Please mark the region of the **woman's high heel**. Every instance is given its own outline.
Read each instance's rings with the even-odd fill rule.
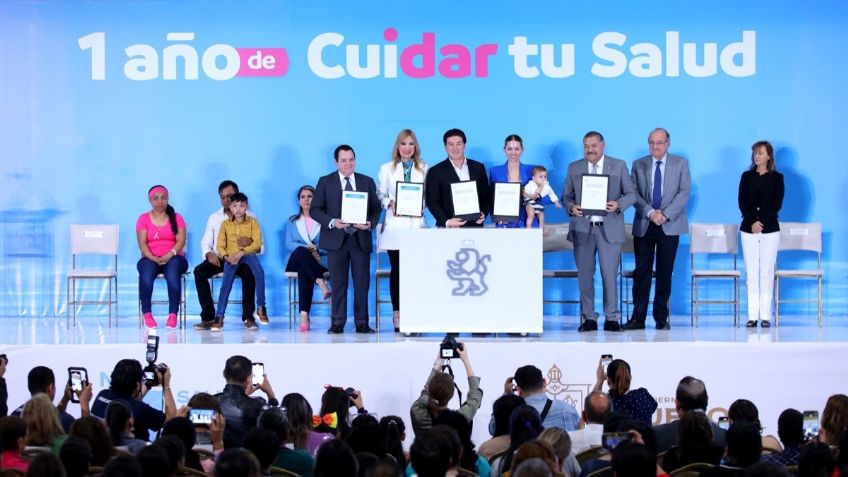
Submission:
[[[299,329],[300,332],[308,332],[310,329],[310,320],[308,316],[306,319],[306,323],[301,322]]]

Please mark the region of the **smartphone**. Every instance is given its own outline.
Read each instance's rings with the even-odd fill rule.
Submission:
[[[252,364],[253,384],[254,387],[258,387],[264,383],[264,364],[258,362]]]
[[[729,421],[729,417],[725,416],[722,416],[718,418],[718,427],[724,430],[728,430],[730,425]]]
[[[601,356],[601,365],[605,372],[607,370],[606,369],[613,359],[613,355],[611,354],[604,354],[602,355]]]
[[[76,393],[82,391],[85,386],[88,382],[88,374],[86,368],[76,367],[68,367],[68,380],[70,384],[72,392],[71,395],[71,402],[77,403],[79,402]]]
[[[629,432],[614,432],[610,433],[602,433],[602,445],[606,450],[612,451],[615,447],[624,442],[630,441],[631,437]]]
[[[808,440],[817,437],[819,433],[819,416],[818,411],[803,411],[803,426],[805,439]]]
[[[216,414],[215,410],[211,409],[191,409],[189,413],[189,418],[192,423],[196,425],[210,425],[214,418]]]

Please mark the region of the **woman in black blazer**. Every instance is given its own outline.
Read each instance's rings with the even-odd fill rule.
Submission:
[[[774,149],[768,141],[758,141],[752,145],[752,160],[751,167],[743,173],[740,180],[738,198],[739,208],[742,215],[741,238],[746,270],[748,303],[748,321],[746,326],[750,328],[756,327],[759,319],[762,328],[769,328],[772,314],[772,302],[775,264],[779,242],[779,232],[778,213],[782,206],[784,194],[784,176],[775,170]]]

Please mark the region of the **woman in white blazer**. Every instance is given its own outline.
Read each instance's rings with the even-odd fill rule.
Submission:
[[[392,160],[382,165],[378,175],[378,196],[382,206],[386,211],[384,221],[378,239],[378,251],[385,250],[388,254],[391,266],[390,281],[390,291],[393,310],[393,321],[395,332],[399,332],[399,243],[396,231],[400,229],[420,228],[426,225],[423,217],[396,216],[395,209],[396,185],[398,181],[424,183],[427,170],[426,164],[421,160],[419,144],[413,130],[403,129],[397,135],[392,151]]]
[[[304,332],[309,330],[309,314],[312,302],[313,288],[317,283],[323,293],[323,299],[327,298],[332,294],[323,276],[328,270],[321,262],[321,258],[326,252],[318,248],[321,225],[310,216],[310,210],[315,188],[309,185],[304,185],[298,191],[299,212],[290,218],[286,230],[286,247],[290,253],[286,267],[286,272],[298,272],[298,283],[300,318],[300,331]]]

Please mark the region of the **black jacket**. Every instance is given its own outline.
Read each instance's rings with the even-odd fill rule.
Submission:
[[[261,397],[253,398],[247,396],[243,386],[234,384],[227,384],[222,392],[216,395],[222,412],[225,418],[224,447],[229,448],[241,447],[242,439],[247,430],[256,427],[261,411],[270,405]],[[276,399],[271,399],[270,406],[277,406]]]

